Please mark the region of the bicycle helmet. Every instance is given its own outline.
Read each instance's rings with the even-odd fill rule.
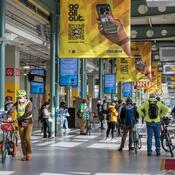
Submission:
[[[17,98],[26,96],[26,91],[24,90],[18,90],[17,93]]]

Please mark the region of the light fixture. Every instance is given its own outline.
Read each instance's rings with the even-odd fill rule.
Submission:
[[[146,35],[146,36],[150,38],[153,37],[154,33],[154,31],[152,30],[147,30]]]
[[[148,11],[148,7],[146,5],[142,4],[138,7],[138,11],[140,15],[141,13],[143,15],[147,13]]]
[[[24,31],[23,31],[20,29],[11,25],[11,24],[6,23],[5,26],[5,28],[9,31],[14,33],[15,34],[20,36],[33,42],[37,44],[41,44],[39,45],[43,44],[43,41],[35,36],[32,35]]]
[[[24,67],[23,65],[23,69],[30,69],[30,66],[29,65],[25,65]]]

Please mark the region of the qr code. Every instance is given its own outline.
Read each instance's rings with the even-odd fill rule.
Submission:
[[[84,24],[69,24],[68,27],[69,34],[68,35],[68,40],[84,40]]]

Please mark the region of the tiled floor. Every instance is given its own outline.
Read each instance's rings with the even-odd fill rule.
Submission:
[[[35,131],[32,138],[33,148],[33,160],[29,162],[24,162],[20,161],[18,154],[16,159],[12,160],[9,156],[4,164],[0,163],[0,175],[64,175],[153,175],[164,174],[160,170],[160,162],[161,158],[169,156],[164,153],[162,157],[156,157],[158,156],[147,157],[146,152],[146,137],[143,137],[143,147],[136,156],[134,152],[127,152],[127,146],[122,153],[117,151],[120,143],[120,137],[113,141],[105,141],[105,130],[103,133],[99,130],[93,132],[91,136],[82,136],[78,135],[78,131],[74,130],[67,134],[64,133],[60,136],[53,140],[43,139],[39,131]]]

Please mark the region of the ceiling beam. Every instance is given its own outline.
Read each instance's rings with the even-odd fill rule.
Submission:
[[[175,37],[175,25],[155,25],[151,27],[148,25],[136,25],[131,27],[131,36],[132,40],[152,40],[156,39],[154,40],[165,39],[166,41],[166,38]]]
[[[131,7],[131,16],[134,17],[144,17],[151,16],[164,15],[168,14],[175,13],[175,8],[173,7],[167,7],[163,6],[155,7],[148,7],[146,1],[147,0],[132,0]]]

